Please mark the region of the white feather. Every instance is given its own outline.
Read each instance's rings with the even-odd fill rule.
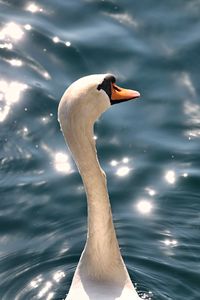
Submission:
[[[64,136],[82,177],[87,197],[88,207],[88,232],[86,244],[80,259],[68,294],[66,300],[138,300],[140,299],[130,279],[128,272],[121,256],[114,228],[107,189],[106,178],[105,174],[101,168],[97,157],[95,143],[93,136],[93,125],[97,118],[106,110],[110,107],[110,100],[106,93],[102,90],[98,91],[97,86],[103,82],[105,74],[84,77],[73,83],[66,91],[63,96],[59,105],[58,114],[59,119]]]

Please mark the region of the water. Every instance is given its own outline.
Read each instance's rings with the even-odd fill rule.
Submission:
[[[57,120],[57,108],[59,100],[67,86],[76,79],[87,74],[111,72],[117,76],[119,85],[139,90],[143,96],[138,101],[117,105],[105,113],[95,127],[98,151],[102,167],[106,171],[115,224],[122,253],[131,276],[139,293],[144,299],[161,300],[200,300],[200,238],[200,204],[199,200],[200,184],[200,109],[199,98],[200,2],[196,0],[159,1],[155,0],[131,1],[99,0],[55,1],[51,0],[36,2],[1,0],[0,5],[0,169],[0,300],[57,299],[65,298],[86,237],[86,215],[87,211],[84,191],[80,177],[63,140]]]

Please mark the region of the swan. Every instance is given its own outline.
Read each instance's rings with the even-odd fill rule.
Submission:
[[[81,175],[87,197],[88,211],[88,228],[86,244],[82,253],[71,284],[66,300],[137,300],[141,299],[138,295],[130,278],[128,272],[121,255],[113,223],[106,181],[106,176],[99,163],[93,135],[93,127],[94,123],[101,114],[113,105],[118,103],[137,98],[140,96],[138,91],[124,89],[116,85],[116,78],[111,74],[98,74],[83,77],[71,84],[62,96],[58,109],[58,118],[62,132]]]

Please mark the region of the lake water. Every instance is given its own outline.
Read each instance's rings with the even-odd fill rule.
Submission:
[[[96,123],[95,132],[100,162],[107,175],[114,220],[121,251],[132,279],[143,299],[162,300],[200,300],[200,105],[199,101],[200,31],[200,0],[170,0],[166,1],[150,0],[137,1],[95,0],[50,0],[44,1],[0,0],[0,198],[0,299],[7,300],[51,299],[56,300],[64,299],[69,289],[70,283],[86,238],[86,221],[87,211],[85,195],[80,176],[66,146],[57,121],[57,109],[59,101],[67,86],[76,79],[89,74],[110,72],[116,75],[119,85],[139,90],[141,94],[140,100],[114,106]]]

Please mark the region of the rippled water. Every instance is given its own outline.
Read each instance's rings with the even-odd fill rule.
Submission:
[[[57,108],[59,100],[67,86],[74,80],[86,74],[112,72],[117,76],[119,84],[139,90],[142,95],[141,100],[116,106],[106,112],[96,125],[95,133],[100,161],[107,174],[114,219],[121,250],[131,276],[139,293],[144,299],[161,300],[200,300],[200,203],[199,199],[200,185],[200,107],[199,100],[200,2],[196,0],[158,1],[154,0],[132,1],[99,0],[55,1],[51,0],[36,2],[0,0],[0,173],[0,300],[57,299],[65,298],[86,237],[86,219],[87,211],[84,191],[80,177],[63,140],[57,120]]]

